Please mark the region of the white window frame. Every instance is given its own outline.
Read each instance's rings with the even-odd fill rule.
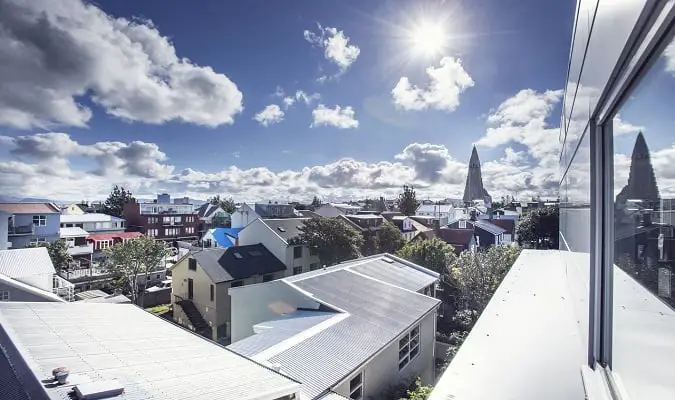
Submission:
[[[8,291],[0,291],[0,301],[10,301],[10,292]]]
[[[111,245],[110,240],[102,240],[100,241],[99,242],[99,249],[102,250],[106,249],[110,247],[111,247]]]
[[[364,397],[364,381],[365,375],[363,369],[360,372],[352,376],[349,380],[349,398],[353,400],[362,400]],[[356,378],[360,378],[360,382],[352,389],[352,383]],[[355,393],[360,390],[360,394],[357,396],[355,396]]]
[[[405,334],[399,338],[399,361],[398,365],[400,371],[406,368],[420,353],[420,324],[416,324]],[[414,355],[411,355],[412,351],[416,351]],[[416,340],[415,344],[412,343]]]
[[[47,216],[43,215],[33,215],[32,219],[34,227],[35,226],[46,226],[47,224]],[[36,221],[36,217],[37,219],[37,224]]]
[[[466,229],[466,220],[459,220],[459,228],[462,229]]]

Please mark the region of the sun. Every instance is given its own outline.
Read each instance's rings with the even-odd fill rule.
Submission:
[[[442,53],[446,45],[446,35],[445,31],[441,25],[430,21],[422,21],[416,25],[409,31],[410,37],[409,39],[412,51],[417,54],[425,56],[434,56]]]

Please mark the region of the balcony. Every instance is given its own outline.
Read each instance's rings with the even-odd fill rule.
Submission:
[[[78,255],[93,254],[93,243],[87,243],[89,244],[81,245],[69,245],[67,250],[68,254],[73,255],[71,256]]]
[[[8,235],[11,236],[15,236],[34,235],[35,231],[35,227],[32,223],[28,225],[18,225],[12,226],[11,224],[8,228]]]
[[[53,277],[53,293],[57,295],[65,300],[70,302],[74,301],[74,284],[56,274]]]

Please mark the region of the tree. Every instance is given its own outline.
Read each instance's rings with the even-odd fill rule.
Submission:
[[[135,203],[136,201],[131,192],[127,190],[123,187],[115,185],[111,193],[105,201],[103,209],[104,213],[110,215],[122,218],[123,214],[124,205],[128,203]]]
[[[535,209],[522,216],[517,228],[518,244],[527,247],[541,249],[557,249],[559,245],[558,237],[559,233],[559,207],[549,206],[544,208]]]
[[[323,204],[322,200],[319,197],[315,196],[314,196],[312,201],[311,204],[312,210],[314,210],[322,206]]]
[[[361,254],[364,256],[368,256],[376,254],[379,252],[380,245],[380,241],[377,235],[371,232],[364,234],[364,239],[363,244],[361,248]]]
[[[406,215],[414,215],[419,204],[419,203],[416,199],[416,194],[413,186],[403,185],[403,193],[399,194],[398,205],[399,211]]]
[[[426,400],[430,395],[433,389],[433,386],[423,386],[420,378],[417,378],[415,382],[415,387],[407,391],[407,397],[402,398],[398,400]]]
[[[387,253],[394,254],[398,251],[405,245],[405,241],[399,229],[395,225],[388,221],[385,221],[379,231],[379,252],[383,253]]]
[[[358,231],[339,218],[313,218],[305,221],[298,239],[298,243],[304,243],[317,248],[319,257],[322,265],[333,265],[343,261],[359,257],[364,241],[362,234]]]
[[[72,256],[68,253],[68,248],[67,243],[65,239],[59,239],[52,242],[43,242],[30,244],[25,247],[44,247],[46,248],[52,263],[57,271],[68,269],[69,265],[73,260]]]
[[[145,236],[140,236],[138,238],[117,244],[104,250],[106,260],[103,267],[117,277],[126,289],[125,294],[130,295],[131,299],[134,304],[138,304],[142,307],[149,274],[151,272],[161,265],[162,261],[170,254],[170,248],[166,246],[165,242]],[[141,275],[144,279],[145,284],[141,292],[140,305],[138,302],[138,287],[137,285],[138,279]]]
[[[234,213],[236,210],[236,205],[232,197],[228,198],[223,197],[222,199],[220,195],[216,195],[207,199],[209,203],[216,206],[220,206],[224,211],[230,214]]]
[[[396,254],[396,255],[434,271],[442,275],[447,275],[449,266],[453,263],[456,258],[453,247],[438,238],[435,238],[430,240],[412,241],[405,244]]]

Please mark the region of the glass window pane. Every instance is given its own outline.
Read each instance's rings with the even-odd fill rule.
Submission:
[[[675,114],[672,109],[675,102],[675,45],[671,44],[663,56],[659,57],[639,86],[619,111],[613,122],[614,174],[614,256],[612,372],[617,375],[631,399],[670,398],[675,391],[672,367],[675,362],[675,310],[673,271],[675,264],[675,144]]]

